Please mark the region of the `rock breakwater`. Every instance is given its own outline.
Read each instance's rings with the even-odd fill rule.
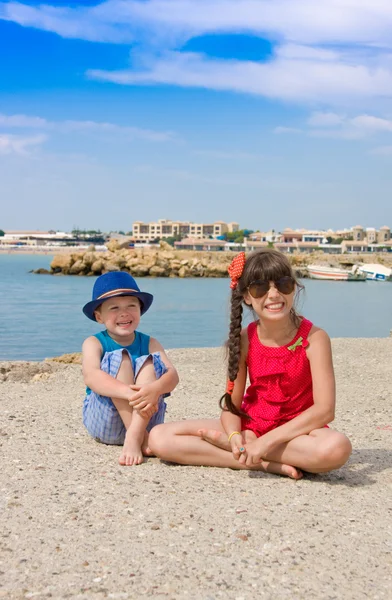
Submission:
[[[98,251],[92,246],[86,250],[75,252],[58,254],[54,256],[49,270],[40,268],[33,272],[38,274],[92,276],[97,276],[110,271],[127,271],[137,278],[144,277],[171,277],[175,278],[202,277],[208,277],[217,278],[228,277],[227,269],[235,253],[229,252],[176,250],[165,242],[161,242],[160,246],[156,248],[131,249],[122,247],[117,242],[110,242],[107,252]],[[306,265],[317,263],[348,268],[354,264],[369,262],[368,258],[363,255],[329,255],[322,252],[295,253],[287,255],[298,277],[308,277]],[[381,260],[374,260],[374,262],[387,263],[386,257]]]

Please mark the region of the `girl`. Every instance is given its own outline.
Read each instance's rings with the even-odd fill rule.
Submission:
[[[183,464],[263,470],[297,479],[302,477],[301,469],[313,473],[327,472],[340,467],[349,459],[352,445],[344,435],[328,428],[327,424],[334,419],[335,401],[335,386],[330,339],[324,331],[296,313],[295,296],[303,287],[295,278],[288,260],[281,252],[267,249],[250,254],[248,259],[243,252],[235,258],[229,268],[231,279],[231,319],[228,343],[228,380],[226,392],[221,399],[221,420],[185,421],[156,426],[150,433],[149,443],[151,451],[164,460]],[[241,330],[243,303],[252,309],[255,319],[246,329]],[[244,395],[248,375],[251,382]]]

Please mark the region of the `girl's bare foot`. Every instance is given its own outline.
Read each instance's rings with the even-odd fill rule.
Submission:
[[[197,433],[201,438],[215,446],[220,448],[231,452],[231,446],[228,440],[228,436],[224,433],[217,430],[209,429],[200,429]]]
[[[148,445],[148,432],[146,432],[144,438],[143,443],[141,449],[144,456],[154,456],[153,452],[150,449]]]
[[[263,461],[260,463],[261,469],[258,464],[254,469],[251,466],[250,470],[261,470],[266,472],[280,475],[288,477],[292,479],[297,480],[302,479],[303,475],[302,471],[292,466],[276,462],[270,461]]]

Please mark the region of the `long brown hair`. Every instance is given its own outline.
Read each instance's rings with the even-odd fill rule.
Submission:
[[[235,289],[232,290],[231,299],[231,310],[228,340],[226,344],[228,353],[228,382],[234,382],[238,374],[241,349],[241,333],[244,295],[251,283],[258,280],[267,281],[275,281],[283,277],[291,276],[296,284],[297,293],[305,287],[296,279],[288,258],[282,253],[273,249],[266,248],[261,250],[252,252],[246,259],[244,269]],[[234,405],[231,395],[227,390],[220,399],[220,408],[229,411],[237,416],[246,417],[245,413]],[[294,307],[291,308],[290,317],[294,325],[298,327],[300,323],[300,318]]]

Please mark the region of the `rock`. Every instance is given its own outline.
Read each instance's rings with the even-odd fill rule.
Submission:
[[[137,265],[136,265],[130,269],[131,274],[135,277],[143,277],[148,275],[149,273],[150,267],[147,265],[143,264],[139,264]]]
[[[90,267],[96,261],[97,257],[95,253],[90,251],[88,251],[84,254],[83,258],[83,262],[85,266]]]
[[[69,274],[79,274],[85,271],[85,265],[83,261],[84,260],[78,259],[69,269]]]
[[[114,252],[120,249],[120,246],[117,240],[113,239],[106,243],[106,247],[107,247],[109,251]]]
[[[11,362],[0,362],[0,381],[29,383],[31,380],[37,381],[43,377],[36,377],[44,374],[48,376],[57,368],[45,362],[20,362],[15,361]]]
[[[105,272],[110,272],[119,271],[121,270],[118,264],[114,262],[110,261],[104,263],[103,270]]]
[[[168,276],[168,270],[163,267],[156,265],[152,267],[151,267],[149,271],[149,275],[155,277],[163,277]]]
[[[65,271],[69,269],[71,266],[73,262],[72,255],[70,254],[58,254],[60,255],[55,255],[50,265],[52,271],[57,272]]]
[[[38,373],[33,376],[32,379],[33,382],[42,381],[49,379],[50,375],[51,374],[46,372],[44,373]]]
[[[106,242],[106,246],[110,251],[115,252],[121,249],[129,249],[130,244],[134,241],[133,238],[129,237],[124,237],[124,236],[120,238],[115,238],[111,239],[107,244]]]
[[[173,248],[170,244],[163,240],[160,240],[159,245],[160,249],[163,250],[168,250],[172,251],[173,249]]]
[[[51,358],[49,359],[45,359],[49,362],[53,362],[69,364],[81,364],[82,362],[82,354],[80,353],[69,353],[56,357]]]
[[[133,256],[127,260],[125,265],[127,269],[131,269],[136,266],[140,263],[140,259],[137,257]]]
[[[189,274],[189,269],[185,266],[187,265],[183,265],[180,269],[178,273],[178,276],[181,278],[187,277]]]
[[[172,251],[163,251],[159,253],[159,257],[162,259],[173,260],[175,257],[175,253]]]
[[[51,271],[48,270],[44,268],[41,268],[34,270],[33,273],[38,274],[51,274]]]
[[[94,274],[101,274],[102,270],[103,270],[104,262],[102,259],[97,259],[91,266],[91,272]]]
[[[173,269],[179,269],[181,267],[181,263],[180,260],[176,259],[175,259],[171,261],[170,266]]]

